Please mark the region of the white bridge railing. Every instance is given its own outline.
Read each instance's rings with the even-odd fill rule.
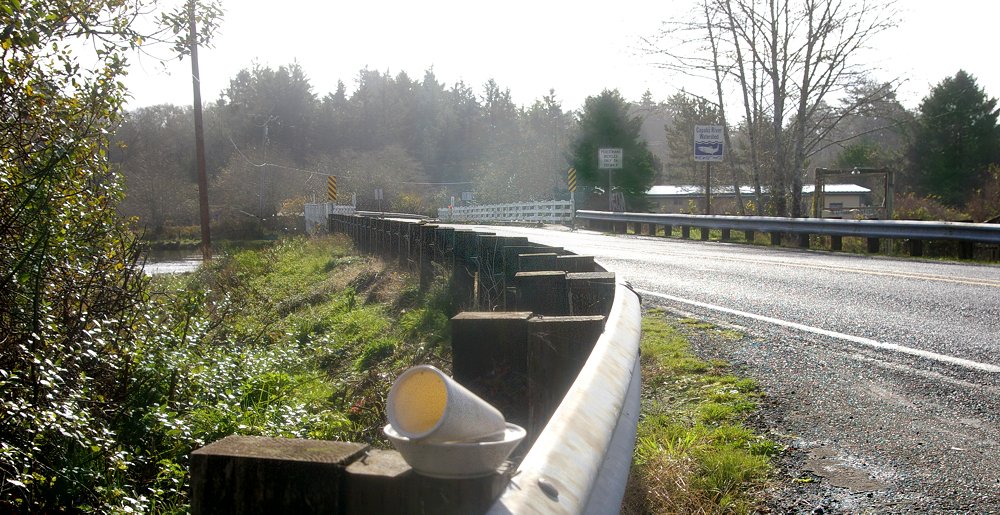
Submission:
[[[347,215],[351,215],[355,214],[355,207],[352,205],[341,205],[330,203],[307,203],[304,207],[304,214],[306,231],[311,234],[317,232],[326,232],[330,214]]]
[[[516,221],[554,223],[569,223],[573,217],[573,205],[571,201],[554,200],[528,203],[500,204],[491,205],[459,206],[451,208],[439,208],[438,213],[438,218],[443,221]]]

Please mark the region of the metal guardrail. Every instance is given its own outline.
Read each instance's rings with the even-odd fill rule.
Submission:
[[[815,234],[872,238],[912,239],[917,240],[953,240],[986,243],[1000,243],[1000,225],[976,223],[909,221],[817,219],[812,218],[747,217],[735,216],[634,213],[618,213],[581,210],[576,213],[577,219],[613,222],[638,223],[717,229],[804,234]]]
[[[571,201],[552,201],[506,204],[463,206],[458,206],[451,208],[438,208],[438,218],[445,221],[517,221],[555,223],[562,223],[571,221],[573,216],[573,205]]]
[[[639,344],[641,333],[641,301],[636,293],[620,281],[615,283],[603,330],[579,373],[520,464],[500,496],[490,508],[488,514],[543,513],[547,514],[614,513],[619,510],[629,476],[640,409],[640,390],[641,384]],[[462,231],[430,224],[334,215],[329,218],[335,231],[351,234],[363,250],[397,253],[396,258],[413,258],[419,262],[439,258],[457,268],[466,261],[478,269],[490,261],[511,259],[505,247],[509,246],[521,255],[513,260],[518,263],[526,256],[544,256],[545,251],[514,238],[507,241],[489,233]],[[561,257],[551,254],[553,260],[570,262],[576,256],[560,250]],[[592,271],[599,275],[603,268],[591,261]],[[425,270],[425,265],[417,264],[416,269]]]
[[[615,298],[604,332],[599,338],[584,367],[543,431],[519,466],[510,486],[491,508],[488,514],[495,515],[537,513],[542,514],[575,513],[601,514],[618,512],[628,479],[640,410],[640,376],[639,347],[641,332],[641,310],[639,296],[619,282],[615,290]]]

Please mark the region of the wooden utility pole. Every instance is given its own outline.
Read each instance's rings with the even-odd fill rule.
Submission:
[[[203,121],[198,58],[198,45],[195,12],[195,0],[189,0],[188,5],[190,48],[192,68],[194,116],[196,144],[196,158],[198,177],[199,198],[201,233],[201,244],[203,259],[208,262],[212,257],[209,210],[207,189],[208,190],[205,154]]]

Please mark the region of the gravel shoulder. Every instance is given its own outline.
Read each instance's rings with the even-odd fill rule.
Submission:
[[[705,358],[721,358],[732,364],[736,373],[757,379],[766,395],[754,424],[763,432],[787,447],[768,493],[767,507],[774,513],[1000,513],[1000,376],[986,372],[978,372],[877,350],[854,347],[846,343],[766,325],[732,326],[725,320],[673,309],[681,316],[700,318],[743,334],[742,339],[720,338],[710,332],[692,331],[688,336],[696,353]]]

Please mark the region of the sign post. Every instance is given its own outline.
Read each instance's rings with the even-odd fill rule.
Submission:
[[[706,199],[705,210],[706,215],[711,215],[711,162],[722,162],[724,159],[724,126],[718,125],[695,125],[694,142],[693,148],[695,161],[702,161],[706,162],[706,180],[705,195]]]
[[[608,193],[609,211],[616,211],[614,203],[612,178],[613,176],[613,171],[622,169],[623,165],[623,148],[600,148],[598,151],[598,168],[603,169],[608,171]]]
[[[575,193],[577,184],[576,171],[574,167],[570,167],[567,172],[567,184],[570,192],[571,210],[571,227],[575,230],[575,212],[576,208],[575,199]]]
[[[337,181],[336,176],[328,176],[327,185],[327,192],[329,201],[335,203],[337,199]]]

